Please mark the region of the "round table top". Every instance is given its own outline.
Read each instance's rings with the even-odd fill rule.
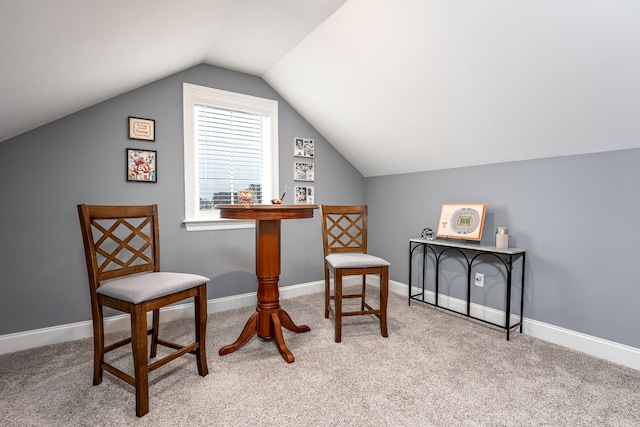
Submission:
[[[270,220],[292,219],[313,218],[313,212],[319,206],[308,204],[225,204],[216,206],[220,211],[220,217],[228,219],[239,219]]]

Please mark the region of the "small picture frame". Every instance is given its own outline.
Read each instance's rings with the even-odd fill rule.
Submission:
[[[438,238],[449,238],[465,240],[480,241],[482,237],[486,208],[486,203],[476,203],[474,204],[443,204],[438,224],[437,235]]]
[[[155,120],[151,119],[147,119],[129,116],[128,119],[129,139],[149,141],[155,142]]]
[[[294,156],[299,157],[314,158],[314,140],[305,138],[295,137],[294,140]]]
[[[295,186],[294,191],[294,204],[314,204],[314,187],[310,186]]]
[[[238,199],[238,203],[241,204],[253,204],[254,198],[254,197],[253,193],[251,189],[241,189],[237,191]]]
[[[157,152],[153,150],[146,150],[127,148],[126,151],[126,158],[127,182],[136,182],[157,183]]]
[[[314,163],[306,162],[294,162],[294,181],[314,181]]]

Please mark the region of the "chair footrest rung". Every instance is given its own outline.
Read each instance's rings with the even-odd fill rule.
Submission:
[[[374,315],[380,319],[381,311],[380,309],[375,309],[367,304],[364,306],[369,310],[349,311],[340,313],[343,317],[347,316],[366,315]],[[336,316],[335,309],[331,304],[328,307],[330,314],[335,318]]]
[[[364,296],[361,294],[345,294],[347,295],[342,295],[342,297],[343,299],[348,298],[361,298]]]
[[[149,365],[148,370],[150,372],[177,358],[187,353],[189,353],[199,347],[199,343],[197,342],[187,346],[180,346],[177,351]]]
[[[127,338],[122,340],[115,343],[109,345],[104,348],[103,352],[106,353],[123,346],[131,343],[131,336]]]
[[[183,345],[175,343],[158,338],[157,340],[157,344],[160,345],[178,350],[182,349]],[[188,353],[196,355],[196,353],[195,349],[191,351]]]
[[[361,294],[345,294],[347,295],[342,295],[342,299],[357,298],[363,298],[363,295]],[[331,300],[335,300],[335,296],[331,294],[330,298]]]
[[[178,350],[153,363],[148,365],[148,373],[185,354],[194,352],[200,346],[197,342],[190,345],[184,346],[179,345],[166,341],[162,343],[158,339],[158,344],[174,348]],[[102,364],[102,368],[106,371],[135,387],[135,378],[112,365],[103,361]]]
[[[341,312],[342,316],[347,316],[366,315],[374,315],[379,316],[380,314],[380,310],[361,310],[357,311]]]
[[[102,368],[106,371],[135,387],[135,378],[132,376],[124,372],[110,364],[106,362],[102,362]]]
[[[179,344],[158,338],[157,340],[157,344],[160,345],[178,350],[182,349],[185,346],[180,344]]]

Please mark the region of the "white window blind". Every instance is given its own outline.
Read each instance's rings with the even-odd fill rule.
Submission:
[[[255,227],[255,221],[246,221],[222,219],[216,205],[238,203],[238,190],[249,189],[254,193],[254,204],[267,203],[278,191],[278,102],[273,100],[185,83],[183,90],[185,185],[185,224],[187,231],[210,230]]]
[[[200,210],[211,210],[218,204],[237,204],[237,191],[241,189],[252,189],[255,204],[261,204],[264,197],[262,193],[263,169],[263,140],[268,135],[267,122],[263,115],[217,108],[205,105],[195,105],[198,170],[198,189]]]

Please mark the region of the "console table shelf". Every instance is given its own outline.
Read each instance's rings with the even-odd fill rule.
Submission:
[[[443,239],[429,240],[416,238],[409,240],[409,281],[408,302],[410,306],[412,300],[438,307],[496,326],[506,330],[506,339],[509,340],[511,330],[519,326],[520,333],[522,333],[522,316],[524,307],[525,249],[517,248],[500,249],[493,246],[482,245],[460,241],[442,240]],[[471,315],[471,285],[472,281],[471,274],[474,263],[480,262],[480,257],[483,261],[492,260],[505,268],[507,275],[506,284],[505,321],[501,324]],[[466,312],[460,312],[439,305],[439,283],[440,263],[443,258],[454,254],[462,256],[466,261],[467,286],[466,291]],[[522,275],[521,280],[520,305],[520,318],[518,322],[511,324],[512,273],[514,264],[517,260],[521,260]],[[430,250],[435,260],[435,302],[426,301],[426,286],[427,257]],[[418,293],[412,294],[413,280],[412,276],[413,268],[413,254],[422,248],[422,278],[421,289]]]

